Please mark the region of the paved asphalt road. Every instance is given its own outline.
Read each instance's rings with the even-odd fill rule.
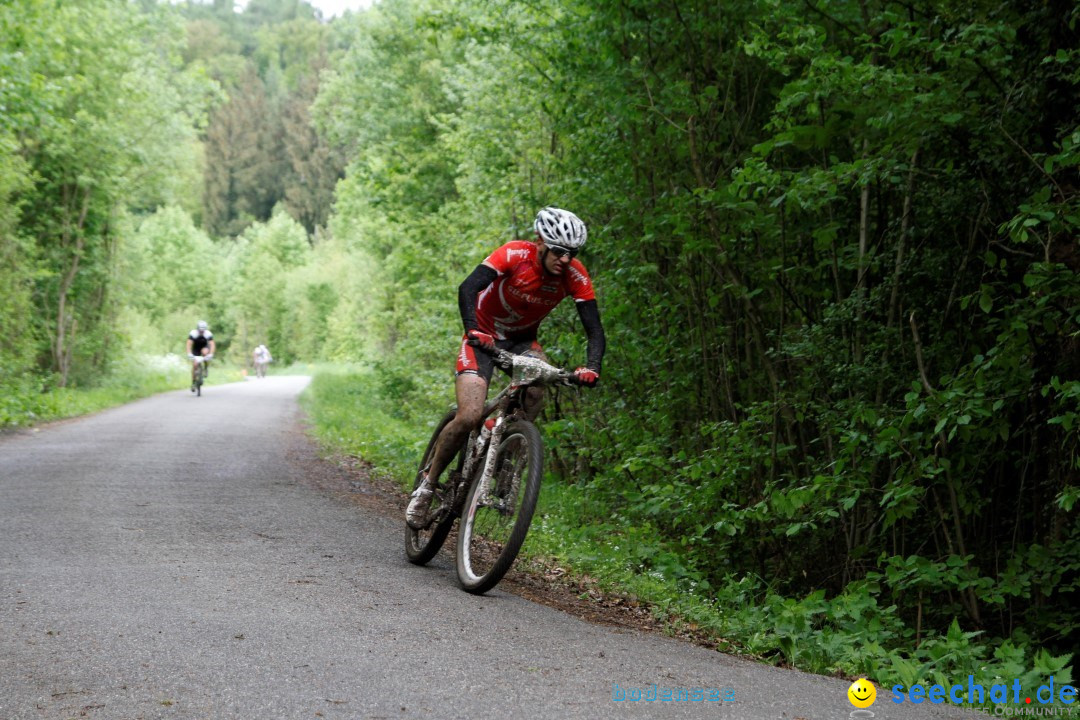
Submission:
[[[593,625],[500,591],[478,598],[460,591],[449,560],[441,557],[425,568],[412,567],[403,556],[403,520],[349,503],[307,481],[312,453],[300,430],[296,399],[308,378],[280,377],[208,388],[200,399],[185,391],[168,393],[88,417],[0,438],[0,718],[233,718],[260,720],[307,718],[636,718],[852,718],[846,682],[754,664],[667,638]],[[734,689],[730,703],[615,701],[613,696],[653,687]],[[947,706],[894,706],[884,690],[872,710],[878,719],[962,716]]]

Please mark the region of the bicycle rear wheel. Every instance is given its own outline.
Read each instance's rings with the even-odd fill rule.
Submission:
[[[406,525],[406,554],[409,561],[414,564],[421,565],[425,564],[435,556],[443,545],[455,519],[454,513],[448,508],[442,508],[442,504],[453,490],[447,486],[437,490],[432,499],[430,513],[434,515],[444,509],[444,518],[419,531]],[[421,475],[430,462],[439,436],[444,427],[456,416],[456,409],[452,409],[437,424],[421,460],[413,484],[414,491],[419,486]],[[455,467],[459,473],[464,462],[465,448],[458,453]],[[448,468],[444,472],[444,477],[449,477]]]
[[[480,482],[474,482],[467,498],[457,541],[457,574],[462,588],[471,593],[482,594],[496,585],[511,567],[526,536],[537,503],[543,471],[543,449],[539,432],[534,424],[525,419],[508,423],[497,451],[493,476],[487,488],[482,488]]]

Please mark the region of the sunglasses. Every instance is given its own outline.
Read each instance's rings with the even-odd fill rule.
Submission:
[[[555,245],[546,245],[547,248],[554,254],[556,258],[561,258],[568,255],[572,259],[576,257],[578,253],[578,249],[570,249]]]

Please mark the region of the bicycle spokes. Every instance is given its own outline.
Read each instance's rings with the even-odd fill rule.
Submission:
[[[415,564],[424,564],[434,557],[443,543],[453,523],[456,513],[451,505],[457,503],[453,493],[453,485],[449,485],[444,482],[436,486],[429,511],[429,522],[421,531],[406,526],[406,553],[409,561]],[[443,417],[433,433],[414,479],[414,489],[419,485],[421,474],[429,471],[432,455],[440,432],[453,418],[456,413],[452,411]],[[464,452],[458,454],[455,465],[447,475],[456,483],[461,477],[460,469],[464,459]]]
[[[481,505],[492,509],[504,516],[512,516],[516,508],[521,485],[522,474],[527,466],[526,458],[519,448],[512,447],[509,452],[500,455],[493,477],[487,488],[485,496],[481,501]],[[520,436],[515,436],[508,442],[520,444],[525,441]]]
[[[470,494],[459,540],[458,565],[459,579],[465,589],[471,592],[483,592],[494,586],[510,567],[525,537],[536,503],[542,471],[540,439],[535,427],[527,422],[514,424],[503,437],[497,449],[492,476],[476,484]]]

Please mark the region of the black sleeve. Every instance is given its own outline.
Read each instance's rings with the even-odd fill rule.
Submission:
[[[477,296],[498,277],[498,273],[492,268],[486,265],[480,264],[473,271],[462,283],[459,287],[458,294],[459,311],[466,331],[477,329],[476,312]]]
[[[597,302],[592,300],[575,303],[586,333],[588,342],[587,347],[587,366],[600,374],[606,343],[604,331],[601,322]]]

